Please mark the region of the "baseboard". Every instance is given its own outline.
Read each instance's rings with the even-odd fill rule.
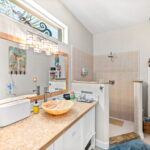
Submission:
[[[139,132],[140,139],[144,139],[144,135],[142,131],[140,134]]]
[[[98,140],[96,140],[96,146],[99,148],[107,150],[109,149],[109,142],[105,142]]]

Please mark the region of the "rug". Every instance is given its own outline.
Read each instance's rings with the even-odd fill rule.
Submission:
[[[132,140],[118,145],[114,146],[108,149],[111,150],[150,150],[150,145],[145,144],[144,142],[138,139],[134,139],[136,140]]]
[[[132,132],[131,133],[121,134],[123,135],[115,136],[110,138],[110,145],[114,145],[119,144],[130,141],[131,140],[139,138],[139,137],[136,133]]]

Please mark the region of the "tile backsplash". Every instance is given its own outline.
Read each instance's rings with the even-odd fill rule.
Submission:
[[[76,48],[72,48],[72,77],[73,75],[72,79],[75,80],[84,81],[88,81],[93,80],[93,56],[88,54],[89,53],[86,53]],[[87,76],[86,77],[82,77],[81,75],[81,71],[82,67],[84,67],[88,68],[88,72],[89,71]]]

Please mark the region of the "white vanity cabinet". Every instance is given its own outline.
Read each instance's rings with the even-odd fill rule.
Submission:
[[[45,150],[85,150],[86,145],[88,144],[91,139],[91,145],[93,149],[95,146],[95,108],[93,108],[71,127],[60,137],[49,147]]]
[[[95,109],[93,109],[85,115],[81,120],[82,124],[81,122],[81,132],[82,140],[83,148],[85,148],[87,144],[88,144],[92,137],[96,138],[95,137]],[[95,143],[95,138],[94,141]]]
[[[51,146],[50,146],[45,150],[54,150],[54,148],[52,144]]]

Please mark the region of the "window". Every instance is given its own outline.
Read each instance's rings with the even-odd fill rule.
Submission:
[[[67,26],[66,26],[50,14],[43,9],[33,1],[31,0],[30,1],[24,0],[0,0],[0,13],[2,13],[20,22],[25,24],[42,32],[62,42],[67,43],[68,43],[68,37],[67,39],[68,34],[68,30]],[[39,11],[40,9],[40,13]]]

